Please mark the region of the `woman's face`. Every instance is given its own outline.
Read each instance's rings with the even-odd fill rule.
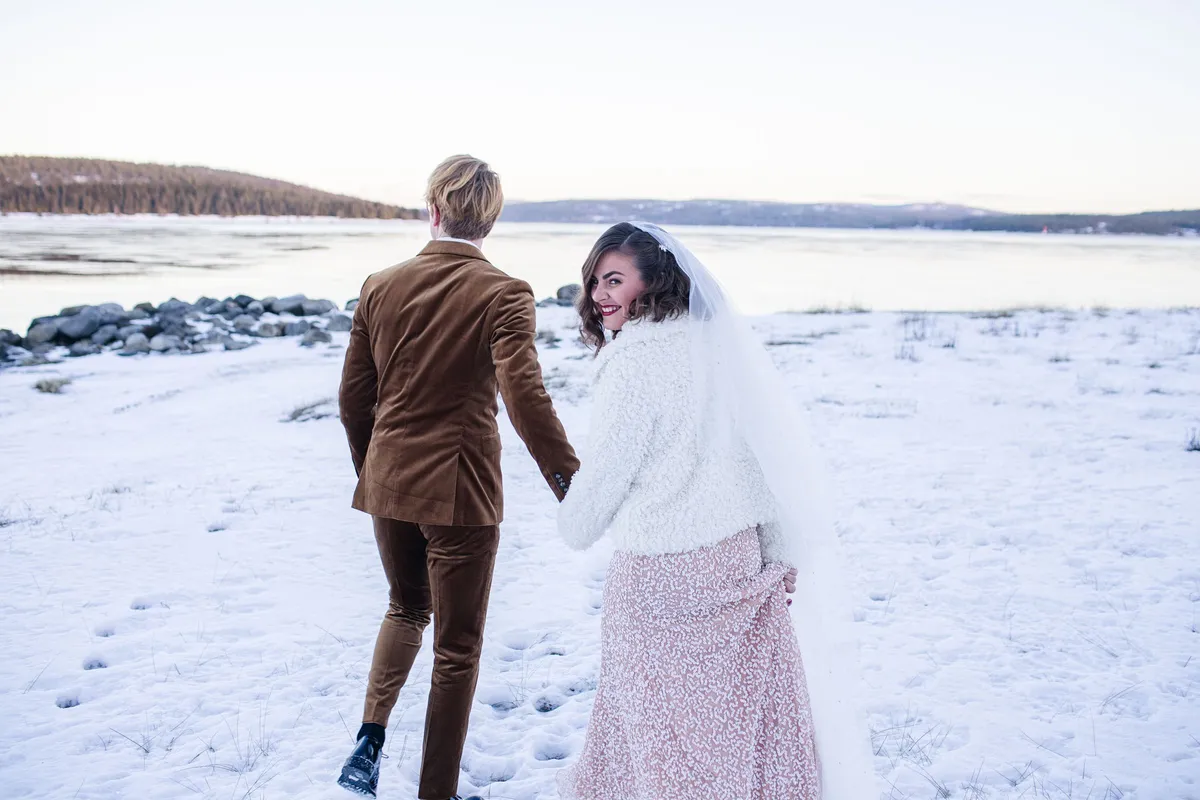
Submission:
[[[628,311],[631,305],[645,290],[645,284],[632,258],[615,249],[604,254],[598,262],[589,290],[592,301],[601,315],[604,327],[610,331],[619,331],[629,319]]]

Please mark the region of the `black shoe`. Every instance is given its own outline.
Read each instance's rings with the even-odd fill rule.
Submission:
[[[372,798],[376,797],[381,756],[382,743],[372,736],[362,736],[345,763],[337,783],[350,791]]]

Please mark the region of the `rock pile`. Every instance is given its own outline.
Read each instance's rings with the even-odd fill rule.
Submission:
[[[113,350],[124,356],[152,353],[196,353],[218,348],[237,350],[252,346],[258,339],[284,336],[299,337],[301,346],[332,342],[331,333],[350,331],[352,319],[330,300],[312,300],[302,295],[256,299],[243,294],[221,300],[204,297],[192,304],[174,298],[156,306],[144,302],[128,310],[116,303],[65,308],[56,315],[34,319],[24,337],[0,328],[0,364],[43,364],[50,356],[60,354],[75,358]],[[357,304],[355,299],[346,304],[344,312],[352,312]]]

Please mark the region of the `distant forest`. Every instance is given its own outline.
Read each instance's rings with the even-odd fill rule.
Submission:
[[[13,156],[0,156],[0,212],[27,212],[69,214],[137,214],[307,216],[390,219],[418,219],[420,211],[325,192],[290,183],[239,173],[201,167],[143,164],[89,159]]]

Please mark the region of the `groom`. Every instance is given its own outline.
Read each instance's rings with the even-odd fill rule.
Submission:
[[[420,648],[431,614],[434,622],[434,664],[426,718],[418,797],[422,800],[454,800],[475,685],[503,505],[496,391],[503,396],[507,415],[560,501],[579,465],[543,385],[536,349],[534,297],[529,285],[494,268],[481,249],[504,203],[498,176],[482,160],[455,155],[438,166],[428,181],[427,197],[432,241],[413,259],[370,276],[362,288],[347,349],[340,392],[340,413],[359,480],[352,506],[373,515],[374,532],[389,587],[389,605],[376,641],[358,741],[338,780],[345,788],[375,797],[380,755],[390,714]]]

